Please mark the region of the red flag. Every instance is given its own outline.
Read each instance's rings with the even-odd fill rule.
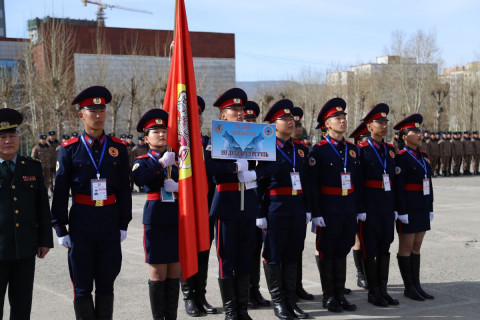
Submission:
[[[169,76],[163,107],[169,114],[167,143],[178,153],[179,161],[179,254],[182,276],[184,280],[192,276],[198,272],[198,252],[208,250],[210,245],[209,236],[207,193],[207,182],[198,110],[194,68],[184,0],[177,0],[175,19],[175,30],[172,57]]]

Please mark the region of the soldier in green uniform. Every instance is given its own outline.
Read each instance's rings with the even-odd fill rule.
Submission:
[[[40,161],[42,165],[43,172],[45,183],[48,188],[52,189],[53,185],[50,173],[50,167],[52,164],[52,160],[53,156],[52,149],[47,142],[47,135],[43,134],[39,134],[39,143],[32,148],[31,155],[32,158]]]
[[[48,197],[40,162],[31,158],[18,155],[19,145],[19,137],[16,129],[23,122],[23,117],[17,110],[3,107],[0,111],[0,302],[2,307],[0,311],[0,319],[3,319],[3,307],[5,294],[8,286],[8,292],[10,307],[10,319],[22,320],[30,318],[34,277],[35,256],[43,259],[53,245]]]

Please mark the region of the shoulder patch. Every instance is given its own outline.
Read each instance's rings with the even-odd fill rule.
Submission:
[[[328,141],[324,139],[325,140],[322,140],[315,145],[319,146],[322,146],[328,144]]]
[[[396,168],[395,166],[395,174],[398,175],[401,173],[401,168],[397,166]]]
[[[306,145],[303,141],[294,139],[292,139],[295,144],[297,144],[302,145],[306,147]]]
[[[407,151],[403,149],[401,150],[396,154],[401,155],[405,153]]]
[[[366,141],[362,142],[357,146],[361,147],[364,147],[369,146],[369,143]]]
[[[310,157],[309,160],[309,164],[310,166],[314,166],[316,165],[316,161],[314,157]]]
[[[65,147],[66,147],[75,143],[79,141],[79,138],[78,137],[74,137],[62,143],[62,146]]]
[[[113,136],[111,137],[112,141],[122,144],[125,146],[127,146],[127,142],[120,139],[116,137]]]
[[[140,165],[139,163],[135,163],[132,168],[132,172],[136,170]]]
[[[146,155],[137,156],[136,159],[148,158],[149,157],[148,154],[144,154]]]
[[[389,147],[395,149],[395,146],[393,144],[389,143],[384,143]]]

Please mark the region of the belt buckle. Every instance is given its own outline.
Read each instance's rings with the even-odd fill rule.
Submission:
[[[238,185],[238,191],[241,191],[242,189],[242,183],[239,182]]]
[[[292,195],[297,195],[297,190],[296,190],[292,188]]]
[[[103,207],[104,205],[104,200],[95,200],[95,207]]]

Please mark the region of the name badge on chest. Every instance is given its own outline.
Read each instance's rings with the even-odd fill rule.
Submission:
[[[351,189],[351,177],[350,173],[346,172],[348,173],[341,173],[341,178],[342,192],[342,196],[347,196],[348,194],[348,190]]]
[[[290,172],[291,182],[293,191],[294,190],[302,190],[302,187],[299,173],[297,172]]]
[[[382,176],[383,180],[383,184],[385,192],[386,191],[391,191],[391,186],[390,179],[388,174],[383,174]]]
[[[91,179],[91,196],[93,201],[100,200],[106,200],[107,198],[107,180],[105,179]]]
[[[430,183],[429,179],[425,178],[427,179],[423,179],[423,191],[424,195],[430,195]]]

